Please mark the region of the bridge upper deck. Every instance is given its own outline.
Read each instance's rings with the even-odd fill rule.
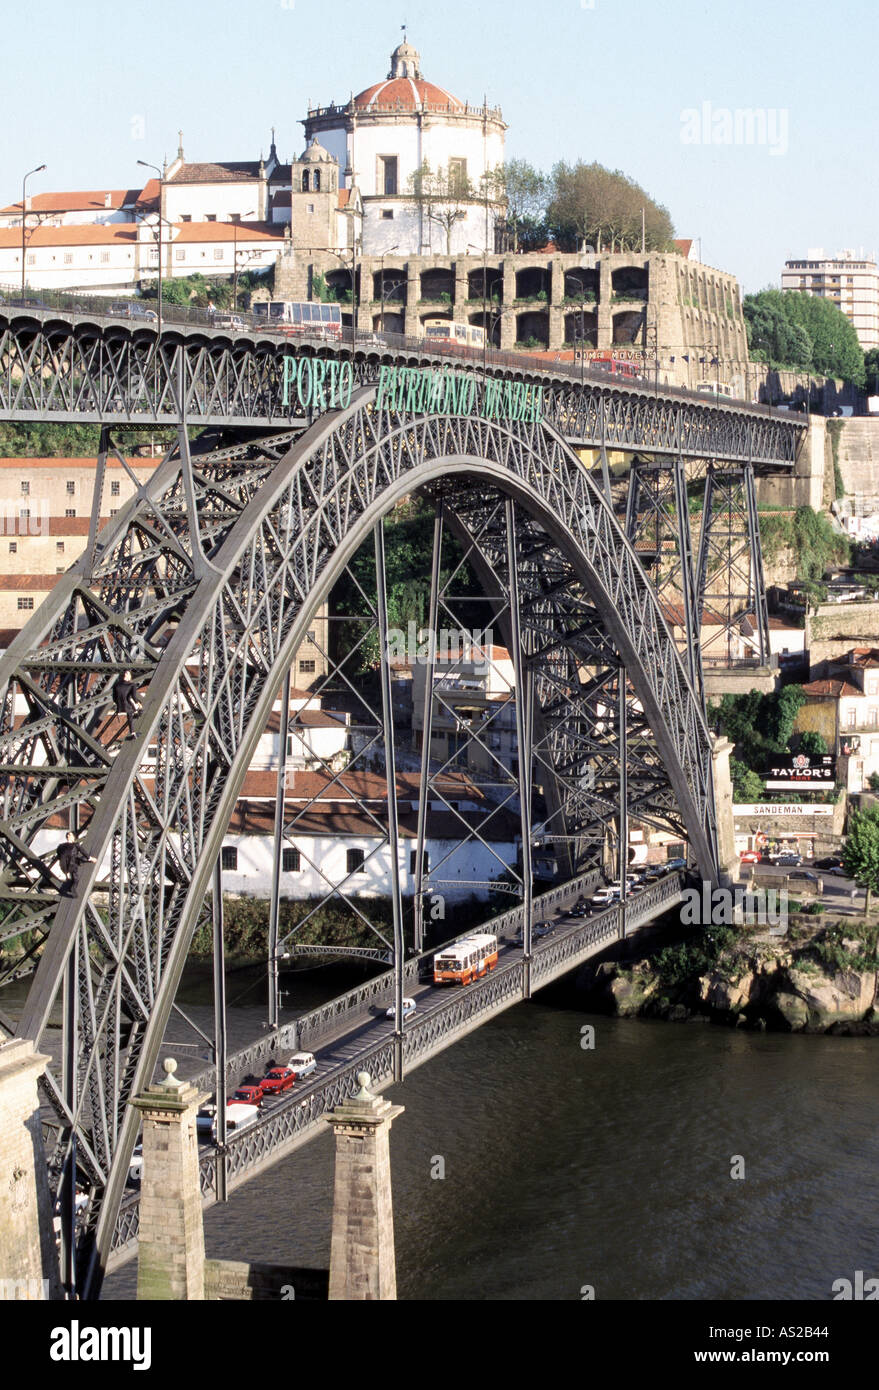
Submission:
[[[44,420],[170,427],[182,422],[205,426],[304,427],[335,403],[328,389],[317,404],[297,389],[296,370],[303,358],[322,359],[334,384],[350,371],[351,386],[377,383],[383,367],[462,374],[475,380],[470,407],[490,413],[493,388],[485,384],[501,381],[539,392],[540,413],[574,445],[750,463],[761,469],[787,471],[792,467],[807,426],[805,419],[742,401],[710,398],[675,387],[618,379],[571,364],[516,353],[440,347],[427,341],[390,334],[352,337],[347,329],[341,341],[290,338],[255,328],[237,332],[212,327],[210,322],[172,321],[167,313],[159,335],[155,324],[79,308],[72,296],[62,308],[0,304],[0,420]]]

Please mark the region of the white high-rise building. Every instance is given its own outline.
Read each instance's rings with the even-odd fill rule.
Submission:
[[[866,350],[879,346],[879,275],[874,254],[865,255],[864,251],[845,250],[831,256],[822,248],[810,248],[804,258],[787,260],[781,279],[781,290],[797,290],[830,299],[853,324],[862,348]]]

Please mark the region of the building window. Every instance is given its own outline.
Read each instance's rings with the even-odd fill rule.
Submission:
[[[26,257],[26,264],[32,266],[36,264],[36,258],[34,253],[28,253]]]
[[[65,517],[69,518],[72,517],[76,517],[76,508],[69,508],[65,510]]]
[[[223,846],[221,852],[221,870],[234,872],[238,869],[238,852],[237,848]]]
[[[111,482],[111,496],[120,496],[120,482],[117,480]]]
[[[682,858],[686,858],[686,846],[682,843],[668,843],[666,849],[667,859]]]
[[[24,496],[28,496],[30,492],[30,485],[29,481],[22,480],[21,485],[21,494]]]
[[[181,222],[186,223],[190,223],[192,219],[190,214],[185,214],[181,216]]]
[[[301,869],[301,856],[298,848],[284,848],[282,852],[282,868],[284,872],[299,872]]]
[[[62,565],[62,567],[56,567],[56,574],[63,574],[65,573],[65,569]]]
[[[66,485],[66,491],[68,496],[72,496],[75,495],[75,480],[67,480]]]
[[[415,874],[417,869],[417,850],[410,850],[410,874]],[[426,874],[429,870],[429,859],[428,850],[423,850],[423,872]]]
[[[111,518],[118,514],[119,508],[111,508],[109,511],[109,515]]]
[[[224,257],[224,251],[222,247],[218,247],[213,249],[213,256],[214,260],[221,261]]]
[[[17,607],[19,611],[29,611],[34,609],[34,601],[33,597],[18,597],[17,602]]]
[[[313,215],[315,211],[315,204],[311,203],[307,203],[307,214]]]
[[[348,874],[352,873],[365,872],[364,863],[364,850],[358,849],[348,849],[346,860]]]
[[[305,169],[302,174],[301,191],[307,192],[310,191],[310,183],[309,170]]]
[[[185,257],[185,251],[181,249],[175,249],[175,260],[180,262],[184,261]]]
[[[107,250],[100,253],[100,257],[101,263],[106,264],[110,262],[110,254]]]
[[[65,543],[62,541],[58,541],[56,544],[56,552],[62,554],[65,552]]]
[[[314,673],[316,669],[316,664],[314,660],[299,660],[299,671],[303,673]]]
[[[450,158],[448,167],[449,173],[449,182],[452,189],[461,193],[466,190],[467,180],[467,160],[464,158]]]
[[[20,509],[19,516],[20,522],[28,522],[31,514],[29,508]]]
[[[313,630],[306,633],[307,641],[313,645],[316,645],[315,633]]]
[[[217,218],[216,214],[206,214],[205,220],[208,222],[216,222]]]
[[[68,265],[73,263],[73,257],[72,253],[64,253],[64,264],[68,264]]]
[[[398,156],[378,156],[379,168],[378,191],[385,196],[396,196],[398,191]]]
[[[17,554],[17,542],[9,542],[9,554]]]
[[[392,220],[394,216],[394,212],[393,209],[382,209],[381,215],[383,220]]]
[[[856,709],[853,707],[847,711],[847,727],[853,730],[856,726],[857,713]]]

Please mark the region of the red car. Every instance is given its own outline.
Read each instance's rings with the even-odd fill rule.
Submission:
[[[755,850],[747,850],[740,853],[740,862],[745,863],[757,863],[761,862],[761,853]]]
[[[281,1094],[291,1088],[296,1082],[296,1073],[288,1067],[273,1068],[259,1084],[264,1096]]]
[[[264,1089],[262,1084],[255,1085],[243,1085],[238,1087],[227,1103],[228,1105],[241,1104],[260,1106],[264,1095]]]

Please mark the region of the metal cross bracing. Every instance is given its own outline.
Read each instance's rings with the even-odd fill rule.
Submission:
[[[200,425],[251,425],[277,428],[314,422],[315,412],[300,406],[296,390],[285,389],[285,359],[312,356],[340,363],[353,361],[353,385],[360,386],[376,382],[381,364],[478,372],[474,360],[432,350],[422,339],[359,346],[330,342],[297,343],[261,334],[229,336],[197,326],[166,324],[159,339],[150,327],[137,328],[62,311],[56,313],[0,306],[0,419],[72,421],[174,427],[183,419]],[[561,364],[504,355],[486,363],[486,374],[543,385],[545,418],[573,443],[596,448],[627,449],[747,462],[789,472],[808,428],[803,421],[743,402],[722,404],[676,388],[652,390],[642,384],[573,379]]]
[[[91,1192],[88,1214],[76,1251],[76,1286],[87,1294],[99,1286],[138,1126],[128,1098],[150,1082],[187,951],[213,881],[220,848],[244,778],[295,652],[347,563],[399,499],[415,490],[452,482],[463,526],[466,503],[480,510],[505,496],[508,573],[534,567],[533,528],[546,535],[562,580],[574,579],[566,622],[587,595],[592,610],[570,639],[599,624],[625,672],[672,791],[695,860],[709,880],[717,870],[710,740],[699,698],[689,681],[651,585],[604,496],[557,431],[545,422],[405,414],[375,407],[375,390],[363,389],[348,409],[323,416],[285,452],[264,441],[199,452],[181,427],[176,446],[123,510],[101,531],[0,660],[0,759],[4,768],[0,847],[7,934],[28,932],[37,968],[16,1032],[39,1042],[55,1010],[63,1017],[63,1057],[44,1082],[57,1133],[50,1160],[53,1189],[71,1194],[74,1173]],[[568,743],[555,707],[551,735],[541,734],[542,704],[561,694],[558,671],[573,685],[572,660],[559,657],[534,670],[534,747],[573,744],[592,716],[578,713]],[[73,818],[82,828],[86,863],[72,897],[61,897],[46,841]],[[120,742],[119,722],[106,712],[116,677],[129,668],[136,674],[144,699],[132,738]],[[528,592],[513,585],[521,625],[532,631]],[[556,806],[569,792],[554,790],[552,767],[540,772]],[[395,921],[397,992],[402,988],[400,933]],[[529,635],[516,659],[531,660]],[[403,1043],[393,1042],[399,1069]]]
[[[769,623],[753,468],[746,464],[736,469],[711,461],[707,466],[696,572],[697,616],[694,632],[701,634],[702,660],[706,666],[726,666],[738,663],[742,619],[749,615],[753,634],[753,657],[743,659],[741,664],[768,665],[770,657]],[[710,609],[711,623],[705,622]]]
[[[256,1064],[291,1047],[308,1046],[318,1055],[318,1073],[298,1084],[253,1126],[229,1137],[225,1145],[205,1146],[200,1155],[201,1190],[206,1207],[325,1130],[324,1116],[358,1089],[357,1075],[365,1067],[377,1087],[396,1080],[396,1041],[381,1018],[386,1005],[394,1000],[394,971],[390,971],[296,1023],[283,1026],[258,1043],[229,1059],[228,1086],[236,1085]],[[502,946],[497,968],[482,981],[465,988],[422,993],[417,1014],[407,1022],[401,1043],[406,1072],[414,1070],[463,1036],[521,1000],[529,977],[533,989],[545,986],[605,949],[622,935],[630,936],[676,905],[681,899],[685,876],[672,873],[630,901],[623,923],[614,908],[584,920],[562,919],[549,938],[535,942],[530,961],[509,940],[524,925],[522,906],[491,922]],[[139,1214],[139,1194],[130,1191],[120,1206],[107,1259],[110,1270],[135,1254]],[[590,883],[588,878],[541,896],[535,903],[535,910],[547,915]],[[417,990],[418,961],[409,966],[407,989]],[[191,1079],[197,1087],[212,1084],[211,1073],[203,1073]],[[357,1055],[352,1059],[345,1040],[360,1035]]]

